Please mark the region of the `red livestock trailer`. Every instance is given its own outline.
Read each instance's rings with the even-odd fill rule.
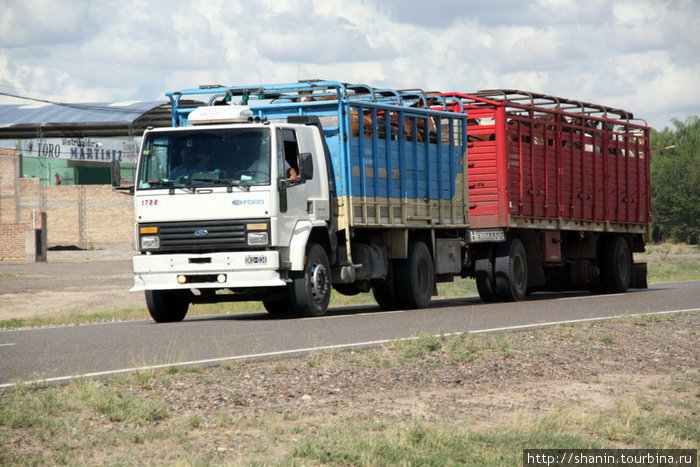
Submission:
[[[594,104],[517,90],[488,90],[469,94],[449,93],[441,94],[451,111],[464,111],[468,116],[468,161],[470,248],[473,267],[470,271],[476,278],[480,296],[486,301],[519,300],[528,292],[538,290],[589,289],[595,292],[624,292],[629,287],[646,287],[646,265],[633,263],[633,252],[642,252],[648,238],[651,218],[650,191],[649,128],[645,122],[634,118],[630,112]]]

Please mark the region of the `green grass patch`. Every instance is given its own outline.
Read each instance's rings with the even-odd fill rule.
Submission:
[[[700,255],[700,247],[697,245],[690,245],[682,243],[650,243],[646,245],[646,251],[640,254],[642,256],[652,256],[657,255],[665,257],[671,255]]]
[[[44,314],[23,318],[16,318],[0,321],[0,328],[14,328],[58,325],[92,323],[143,319],[150,317],[144,303],[144,307],[132,306],[121,306],[109,307],[105,306],[82,310],[77,310],[65,313]]]
[[[354,465],[361,466],[406,465],[444,466],[468,465],[491,466],[522,466],[522,449],[534,446],[545,448],[566,446],[584,448],[603,447],[603,443],[561,430],[557,427],[549,427],[537,420],[532,427],[503,426],[482,430],[471,427],[469,423],[457,423],[446,419],[435,424],[417,420],[397,424],[380,431],[373,428],[375,424],[366,424],[356,421],[348,421],[341,425],[324,428],[316,437],[303,441],[294,448],[292,458],[305,464],[339,466]]]
[[[651,283],[664,282],[687,281],[700,280],[700,255],[696,258],[676,258],[670,259],[658,258],[648,262],[648,281]]]
[[[635,254],[635,261],[640,262],[646,262],[648,265],[648,282],[662,282],[681,281],[700,280],[700,248],[694,245],[663,243],[665,244],[648,244],[644,253],[639,253]]]
[[[436,335],[421,332],[411,339],[398,340],[391,343],[388,348],[399,352],[399,360],[395,363],[408,362],[434,354],[444,356],[449,362],[464,363],[471,362],[478,358],[485,358],[492,354],[507,358],[513,354],[513,350],[508,340],[508,334],[480,335],[482,334],[461,333],[448,336]]]

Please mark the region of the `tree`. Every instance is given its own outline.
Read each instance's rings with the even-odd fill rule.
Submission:
[[[683,122],[673,118],[673,129],[666,128],[661,132],[651,129],[651,172],[653,225],[655,240],[667,239],[695,244],[700,237],[700,116],[690,116]]]

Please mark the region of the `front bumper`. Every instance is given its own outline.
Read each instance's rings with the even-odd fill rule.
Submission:
[[[279,254],[275,251],[245,251],[243,252],[231,252],[202,254],[138,255],[133,257],[134,286],[129,291],[205,288],[227,288],[274,287],[283,286],[287,283],[279,274]],[[186,283],[178,282],[178,276],[185,276]],[[225,275],[225,281],[218,280],[221,274]]]

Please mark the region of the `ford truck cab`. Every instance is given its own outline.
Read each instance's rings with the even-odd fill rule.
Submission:
[[[258,121],[246,106],[225,105],[200,107],[189,114],[187,126],[151,129],[144,133],[134,192],[137,249],[140,253],[133,258],[134,284],[132,291],[145,291],[148,308],[155,321],[162,322],[183,320],[189,304],[238,300],[261,300],[271,311],[291,308],[288,286],[294,279],[293,271],[303,271],[309,236],[314,229],[327,232],[330,227],[329,185],[326,152],[319,127],[308,122],[297,123]],[[330,292],[328,257],[320,259],[310,272],[313,283],[304,288],[295,305],[300,313],[312,314],[321,307],[325,310]]]

